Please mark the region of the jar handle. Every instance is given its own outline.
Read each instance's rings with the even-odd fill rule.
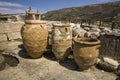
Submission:
[[[41,25],[40,26],[41,28],[45,28]]]
[[[98,45],[97,44],[96,49],[98,49],[102,46],[100,45]]]

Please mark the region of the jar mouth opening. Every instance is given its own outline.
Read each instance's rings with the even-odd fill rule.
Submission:
[[[100,40],[91,38],[74,38],[74,42],[81,43],[79,44],[84,44],[93,45],[100,44]]]

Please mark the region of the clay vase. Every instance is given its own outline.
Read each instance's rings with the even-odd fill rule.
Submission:
[[[21,33],[23,41],[23,44],[25,48],[29,55],[33,58],[38,58],[42,57],[42,55],[46,48],[47,44],[48,31],[46,27],[46,22],[45,21],[35,20],[25,20],[25,24],[22,28]]]
[[[57,60],[62,60],[66,58],[70,52],[72,44],[72,30],[70,26],[71,25],[63,24],[55,24],[53,25],[52,36],[52,51],[54,54]]]
[[[74,41],[73,49],[73,53],[75,61],[79,67],[79,71],[80,69],[82,71],[87,69],[91,66],[95,64],[97,59],[99,55],[100,40],[96,39],[88,38],[75,38]]]

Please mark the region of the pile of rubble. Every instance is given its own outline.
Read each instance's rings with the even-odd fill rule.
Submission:
[[[79,24],[70,23],[71,26],[73,31],[73,37],[84,37],[97,38],[101,35],[100,34],[106,33],[110,33],[113,31],[108,28],[106,28],[102,27],[104,28],[90,27],[81,27],[81,25]]]

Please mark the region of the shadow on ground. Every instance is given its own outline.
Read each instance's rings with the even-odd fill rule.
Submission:
[[[18,54],[19,54],[20,57],[27,59],[32,59],[27,53],[23,45],[24,44],[22,44],[18,46],[20,49],[21,47],[21,49]]]
[[[120,77],[119,77],[115,80],[120,80]]]
[[[78,71],[79,70],[77,65],[74,60],[75,59],[64,59],[66,60],[59,61],[59,64],[64,67],[71,70]]]
[[[49,49],[50,50],[45,51],[43,55],[46,59],[59,62],[60,65],[68,69],[78,71],[78,67],[74,60],[74,59],[65,58],[64,60],[60,60],[60,61],[56,59],[56,58],[53,52]]]
[[[50,49],[46,51],[45,51],[43,55],[46,59],[54,61],[58,61],[57,60],[55,56],[51,50]]]
[[[1,53],[0,54],[0,71],[1,71],[7,68],[5,67],[7,66],[12,67],[16,67],[19,63],[19,59],[16,57],[12,55],[9,54],[11,53],[3,52]]]

